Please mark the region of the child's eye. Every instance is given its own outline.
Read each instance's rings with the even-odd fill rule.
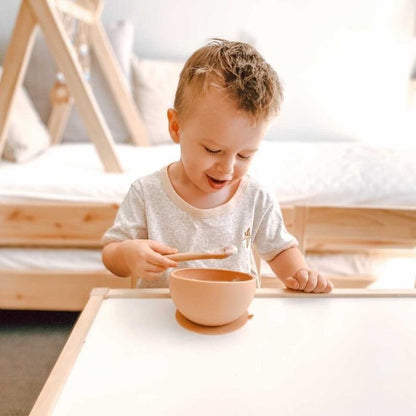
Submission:
[[[210,153],[215,154],[220,152],[220,150],[213,150],[205,146],[204,145],[205,150]]]
[[[248,155],[250,156],[245,156],[240,154],[236,155],[241,159],[245,160],[250,158],[252,156]]]

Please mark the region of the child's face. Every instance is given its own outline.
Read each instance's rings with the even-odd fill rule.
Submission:
[[[203,193],[212,193],[225,192],[230,189],[245,175],[266,131],[267,123],[263,122],[254,126],[248,114],[236,109],[234,103],[225,97],[223,93],[214,88],[210,88],[206,95],[192,102],[192,107],[185,118],[180,122],[174,109],[168,111],[170,133],[173,140],[181,145],[181,164],[182,174],[193,188]]]

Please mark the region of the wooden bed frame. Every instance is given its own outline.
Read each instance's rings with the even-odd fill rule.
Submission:
[[[86,126],[87,131],[107,172],[122,172],[122,167],[115,150],[114,140],[102,114],[91,87],[85,78],[76,52],[64,27],[60,13],[66,14],[88,26],[88,37],[109,87],[111,93],[129,132],[133,143],[139,146],[148,144],[146,130],[100,20],[104,2],[100,0],[21,0],[20,8],[3,63],[3,71],[0,83],[0,158],[3,151],[9,125],[11,111],[17,90],[22,84],[32,50],[36,28],[40,27],[57,66],[65,78],[65,83],[56,82],[51,92],[52,110],[47,122],[52,144],[59,142],[74,101]],[[0,206],[0,245],[12,247],[20,246],[97,248],[101,246],[101,236],[113,221],[117,206],[109,204],[42,204],[6,204]],[[130,279],[119,279],[102,269],[94,272],[30,271],[0,271],[0,308],[71,310],[81,310],[88,298],[91,288],[99,286],[124,288],[133,286]]]
[[[303,251],[312,252],[374,252],[387,251],[416,256],[416,209],[363,207],[293,206],[281,207],[287,228],[296,236]],[[102,248],[101,237],[112,224],[118,208],[117,204],[95,203],[40,203],[0,204],[0,246],[14,247],[95,248]],[[126,288],[135,286],[130,278],[117,278],[103,268],[95,271],[29,270],[12,271],[0,269],[0,308],[15,309],[72,310],[81,310],[87,302],[91,289],[95,287]],[[278,279],[262,277],[262,287],[280,286]]]

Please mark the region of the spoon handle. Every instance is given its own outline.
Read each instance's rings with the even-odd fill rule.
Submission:
[[[203,253],[202,252],[198,253],[184,252],[185,253],[180,253],[165,255],[165,257],[177,262],[194,260],[199,259],[222,259],[227,257],[230,255],[227,253],[211,253],[207,252]]]

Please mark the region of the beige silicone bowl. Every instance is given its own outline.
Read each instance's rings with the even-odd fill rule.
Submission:
[[[185,269],[175,269],[170,275],[169,286],[172,299],[180,313],[190,320],[196,323],[207,326],[218,326],[230,323],[241,317],[245,313],[253,298],[256,286],[256,281],[252,276],[241,272],[223,269],[195,268],[189,268]]]

